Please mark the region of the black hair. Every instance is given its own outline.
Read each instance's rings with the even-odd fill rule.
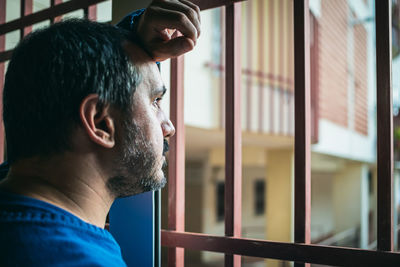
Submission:
[[[5,126],[7,146],[7,158],[10,164],[20,159],[35,156],[46,156],[69,149],[72,130],[80,124],[79,113],[79,107],[83,98],[90,94],[99,94],[100,105],[109,104],[123,111],[131,110],[132,100],[133,95],[140,78],[138,71],[130,61],[123,47],[124,41],[130,40],[129,35],[121,29],[111,25],[80,19],[70,19],[33,32],[21,41],[14,50],[5,78],[3,101],[3,117]]]

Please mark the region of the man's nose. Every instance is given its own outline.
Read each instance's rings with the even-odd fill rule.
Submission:
[[[175,133],[175,129],[172,123],[168,118],[167,120],[162,123],[162,129],[164,137],[172,137]]]

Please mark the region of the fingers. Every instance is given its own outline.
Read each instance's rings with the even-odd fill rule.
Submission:
[[[181,0],[179,1],[187,5],[192,8],[192,9],[196,11],[199,22],[201,22],[200,9],[198,6],[189,1],[185,0]]]
[[[184,36],[180,36],[172,39],[169,41],[154,45],[152,48],[153,52],[153,59],[156,61],[162,61],[170,58],[174,58],[192,50],[195,46],[194,42],[190,39]]]
[[[154,0],[141,17],[137,25],[136,31],[143,45],[148,53],[152,56],[154,60],[161,61],[173,57],[179,56],[193,49],[200,34],[200,9],[188,0]],[[175,33],[181,33],[184,36],[180,36]]]
[[[158,6],[159,6],[164,9],[173,10],[180,12],[186,15],[186,16],[190,21],[196,28],[197,32],[197,39],[200,35],[200,28],[201,30],[200,23],[201,25],[200,18],[200,11],[199,7],[189,1],[185,0],[181,0],[177,1],[163,1],[157,2]]]
[[[193,40],[194,43],[197,43],[198,31],[196,27],[188,17],[182,12],[174,10],[166,9],[159,7],[154,7],[150,12],[155,12],[147,15],[151,15],[154,26],[159,32],[163,31],[166,28],[179,30],[183,35]]]

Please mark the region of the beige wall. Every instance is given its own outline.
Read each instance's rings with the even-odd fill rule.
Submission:
[[[326,236],[333,232],[334,228],[334,220],[333,205],[332,201],[333,195],[332,187],[333,183],[333,177],[332,173],[312,172],[311,179],[311,240],[317,240],[324,236]]]
[[[268,163],[266,172],[267,182],[267,189],[266,206],[267,210],[266,217],[266,239],[275,241],[292,242],[293,240],[293,185],[293,176],[294,164],[293,159],[294,155],[293,150],[272,150],[267,152]],[[266,265],[269,267],[276,267],[280,266],[280,262],[272,260],[266,260]]]
[[[335,215],[334,219],[335,225],[335,231],[338,232],[344,231],[350,228],[359,226],[361,222],[361,186],[362,164],[358,163],[347,163],[344,169],[334,174],[333,191],[333,206]]]

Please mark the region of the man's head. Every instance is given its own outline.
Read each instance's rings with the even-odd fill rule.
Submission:
[[[104,159],[111,159],[113,168],[109,185],[110,192],[116,196],[128,195],[159,187],[165,182],[162,173],[158,168],[162,158],[162,147],[163,135],[159,136],[157,131],[149,131],[150,127],[156,127],[155,122],[147,119],[154,119],[143,106],[148,99],[138,97],[153,89],[148,87],[152,82],[162,84],[154,63],[149,60],[137,64],[133,55],[146,53],[135,45],[136,51],[128,52],[124,47],[135,46],[129,42],[128,34],[113,26],[82,20],[69,20],[33,33],[21,42],[14,51],[6,76],[3,99],[4,107],[3,114],[6,132],[8,161],[12,164],[31,158],[45,159],[64,152],[74,150],[78,145],[76,140],[88,140],[90,150],[84,153],[93,153]],[[163,131],[162,126],[165,122],[170,126],[170,121],[163,116],[158,121],[159,131]],[[163,136],[173,135],[173,125],[171,130]],[[78,133],[84,136],[79,138]]]

